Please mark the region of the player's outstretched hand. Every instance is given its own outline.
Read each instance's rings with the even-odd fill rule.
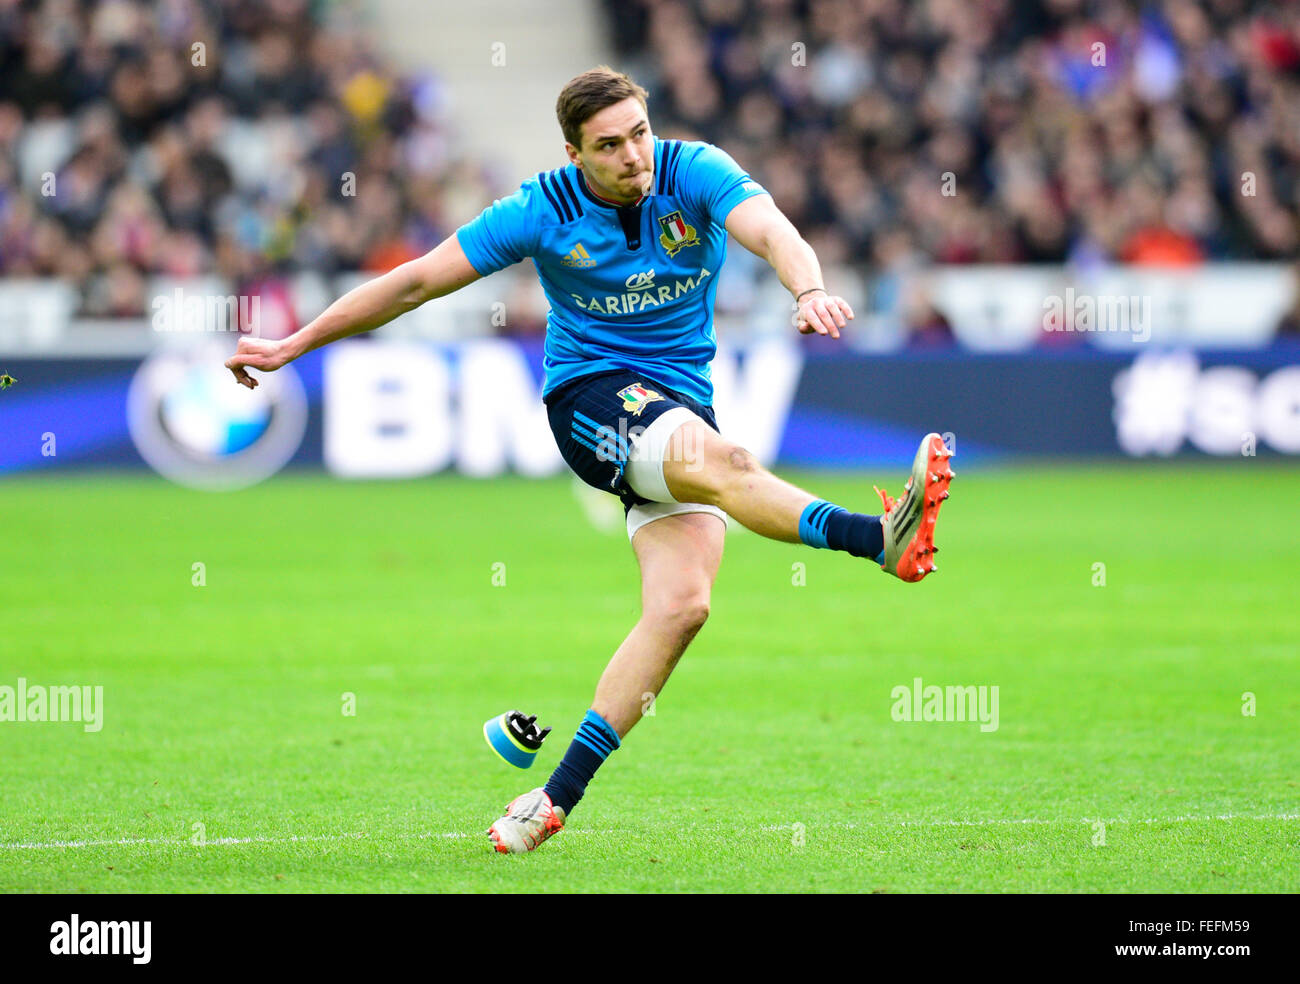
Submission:
[[[805,296],[799,301],[796,327],[801,334],[817,333],[839,339],[839,329],[844,327],[854,316],[852,309],[843,298],[822,293],[814,293]]]
[[[250,367],[269,372],[278,369],[292,360],[283,341],[257,338],[249,336],[240,337],[235,355],[224,364],[234,375],[237,382],[251,389],[257,388],[258,381],[249,375],[245,367]]]

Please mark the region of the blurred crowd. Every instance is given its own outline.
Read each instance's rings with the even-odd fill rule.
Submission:
[[[368,39],[362,4],[297,0],[0,0],[0,276],[62,276],[83,287],[82,313],[96,317],[145,313],[147,276],[216,274],[245,287],[293,270],[383,270],[428,250],[499,193],[499,180],[455,152],[447,118],[447,99],[435,76],[400,77]]]
[[[1208,258],[1285,258],[1297,253],[1300,206],[1300,4],[1227,0],[767,0],[606,0],[618,43],[651,90],[655,125],[721,144],[761,179],[800,228],[813,230],[834,254],[867,255],[887,264],[909,251],[945,263],[1089,262],[1097,259],[1187,265]]]
[[[879,277],[877,299],[904,304],[914,332],[945,334],[942,320],[922,297],[900,297],[907,272],[928,263],[1067,263],[1086,270],[1112,261],[1181,267],[1209,260],[1291,258],[1300,244],[1300,4],[1218,0],[605,0],[618,49],[652,95],[651,116],[659,132],[708,140],[724,147],[760,179],[828,264],[862,262]]]
[[[872,272],[874,305],[905,306],[912,330],[944,337],[943,318],[900,285],[928,263],[1196,264],[1210,259],[1290,259],[1300,251],[1300,4],[1229,0],[603,0],[618,63],[651,90],[651,118],[659,134],[702,138],[722,145],[765,184],[829,267]],[[368,31],[361,0],[0,0],[0,276],[59,276],[81,286],[83,315],[143,314],[149,276],[216,273],[241,286],[294,271],[383,270],[424,252],[520,179],[455,152],[444,89],[435,75],[399,76]]]

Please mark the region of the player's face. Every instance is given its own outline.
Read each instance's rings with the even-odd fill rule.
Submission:
[[[654,160],[653,137],[645,110],[637,99],[631,97],[598,112],[583,124],[583,146],[580,152],[570,144],[565,144],[570,158],[583,171],[592,190],[601,196],[620,202],[633,203],[650,190],[653,182]]]

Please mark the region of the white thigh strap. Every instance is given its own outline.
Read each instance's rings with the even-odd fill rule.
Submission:
[[[636,437],[631,439],[631,447],[625,477],[628,484],[637,494],[656,503],[671,503],[676,501],[669,492],[663,474],[664,456],[673,433],[689,420],[702,420],[691,410],[683,406],[676,406],[664,412]]]

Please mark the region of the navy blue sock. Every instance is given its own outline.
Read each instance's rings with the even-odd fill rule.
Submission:
[[[551,799],[553,805],[562,809],[567,817],[583,796],[587,785],[596,771],[612,751],[620,746],[621,742],[614,728],[593,710],[588,710],[568,750],[543,789]]]
[[[878,563],[883,562],[883,530],[880,517],[854,513],[827,501],[818,499],[809,504],[800,516],[799,533],[802,543],[815,547],[846,551],[854,556],[872,558]]]

